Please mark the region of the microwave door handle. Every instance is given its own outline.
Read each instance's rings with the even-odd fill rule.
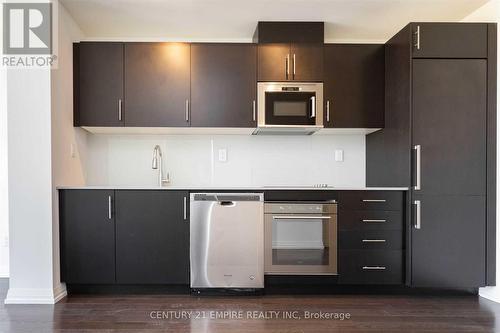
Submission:
[[[311,118],[315,118],[316,116],[316,98],[315,96],[311,96]]]

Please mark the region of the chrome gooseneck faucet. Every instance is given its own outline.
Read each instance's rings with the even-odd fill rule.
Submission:
[[[159,145],[155,145],[153,153],[152,168],[154,170],[158,169],[158,184],[161,188],[164,184],[166,184],[170,183],[170,175],[167,171],[166,178],[163,178],[162,156],[162,154],[161,149]]]

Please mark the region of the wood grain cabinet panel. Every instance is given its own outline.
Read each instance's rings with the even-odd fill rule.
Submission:
[[[323,68],[324,64],[323,59],[323,44],[307,43],[293,43],[291,46],[291,65],[292,79],[295,81],[312,81],[323,82]]]
[[[324,44],[324,121],[325,127],[344,128],[384,128],[384,94],[385,70],[384,45],[376,44]]]
[[[189,200],[189,194],[184,191],[120,190],[116,192],[116,276],[118,284],[189,284],[189,223],[187,212]]]
[[[257,123],[256,100],[257,72],[257,48],[255,44],[219,44],[202,43],[191,45],[191,126],[196,127],[255,127]]]
[[[413,58],[452,58],[456,59],[461,58],[488,58],[488,28],[487,24],[481,23],[412,23],[413,51]]]
[[[123,66],[124,62],[123,43],[103,42],[81,42],[74,45],[74,67],[75,82],[74,86],[75,102],[74,104],[75,126],[85,126],[118,127],[124,125],[124,114],[120,114],[124,96],[123,89]]]
[[[114,191],[102,190],[66,190],[59,193],[60,216],[60,242],[61,264],[61,281],[71,284],[115,284],[115,227],[114,202]]]
[[[264,44],[258,45],[258,81],[284,81],[291,80],[290,46],[290,43],[275,43],[271,44]]]
[[[180,127],[189,126],[188,106],[190,98],[190,45],[186,43],[125,43],[125,50],[125,126],[152,127]]]

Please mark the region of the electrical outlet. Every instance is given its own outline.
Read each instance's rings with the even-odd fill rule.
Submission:
[[[335,150],[335,161],[338,162],[343,162],[344,158],[343,150]]]
[[[227,162],[227,149],[225,148],[221,149],[219,149],[218,152],[218,161],[221,162]]]
[[[70,146],[70,156],[71,158],[75,158],[76,154],[75,144],[73,143],[71,143]]]

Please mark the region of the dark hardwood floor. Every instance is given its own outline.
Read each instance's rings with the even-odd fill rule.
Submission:
[[[454,332],[500,332],[500,305],[476,296],[371,296],[355,295],[321,296],[204,297],[161,295],[133,296],[98,296],[80,295],[69,297],[54,305],[0,305],[0,332],[120,332],[277,332],[364,332],[433,332],[437,333]],[[199,319],[167,318],[171,315],[188,315],[189,311],[193,311],[193,316],[204,312],[206,316],[227,315],[226,311],[242,311],[244,319]],[[315,312],[351,314],[349,319],[305,319],[305,311]],[[280,318],[276,319],[252,319],[247,311],[252,311],[252,316],[259,316],[261,312],[270,316],[277,315],[269,311],[276,311]],[[0,300],[6,296],[7,280],[0,280]],[[301,319],[282,319],[285,314],[301,317]]]

